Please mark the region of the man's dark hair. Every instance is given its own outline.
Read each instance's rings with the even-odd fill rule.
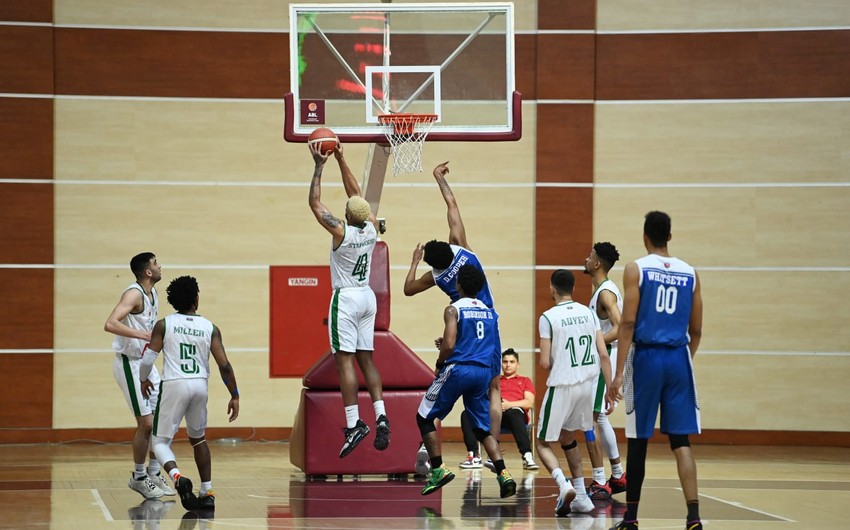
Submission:
[[[615,246],[609,242],[598,242],[593,245],[593,249],[603,266],[603,267],[607,273],[619,259],[620,255]]]
[[[571,295],[575,284],[575,279],[573,274],[571,271],[563,269],[558,269],[553,272],[550,282],[557,292],[562,295]]]
[[[183,276],[173,279],[167,288],[167,299],[169,303],[177,311],[182,313],[189,311],[194,307],[198,297],[199,287],[196,278],[189,276]]]
[[[486,282],[486,278],[483,272],[473,265],[469,264],[461,266],[457,275],[457,283],[463,293],[467,297],[476,297],[478,293],[482,290]]]
[[[424,245],[424,254],[423,258],[426,263],[436,270],[442,270],[448,268],[451,264],[454,258],[453,252],[449,243],[443,241],[431,240]]]
[[[130,268],[132,272],[137,279],[141,279],[144,275],[144,272],[149,268],[151,259],[156,257],[154,253],[150,252],[143,252],[133,257],[130,262]]]
[[[502,355],[502,359],[506,356],[514,356],[518,362],[519,360],[519,356],[517,352],[512,348],[509,348],[503,352]]]
[[[666,248],[668,242],[671,234],[671,219],[669,215],[660,211],[651,211],[645,215],[644,233],[655,247],[660,248]]]

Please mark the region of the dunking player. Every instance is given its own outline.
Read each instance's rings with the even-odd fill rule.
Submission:
[[[638,528],[637,514],[645,468],[648,440],[653,434],[659,407],[661,411],[660,431],[667,435],[677,463],[678,473],[687,507],[686,530],[702,530],[699,511],[696,463],[690,447],[689,435],[700,433],[700,414],[692,363],[701,339],[702,325],[702,303],[699,278],[693,267],[669,254],[667,246],[671,236],[671,219],[665,212],[651,211],[645,217],[643,241],[648,255],[626,265],[624,273],[624,305],[618,340],[623,355],[619,356],[616,375],[608,391],[609,400],[617,399],[622,385],[626,399],[626,435],[628,439],[626,509],[624,518],[613,530],[634,530]]]
[[[152,445],[158,459],[173,480],[183,506],[187,510],[202,509],[211,510],[215,508],[215,496],[212,486],[211,456],[205,437],[207,423],[208,381],[210,374],[210,355],[216,361],[221,377],[231,396],[227,408],[230,423],[239,415],[239,394],[234,371],[226,355],[220,330],[210,321],[197,313],[199,302],[199,288],[196,278],[189,276],[182,276],[173,280],[167,289],[168,301],[177,312],[157,322],[152,332],[150,344],[142,360],[139,375],[145,394],[154,386],[148,379],[159,351],[163,351],[164,365],[160,387],[162,395],[156,409]],[[185,416],[187,432],[201,480],[199,495],[195,497],[191,480],[181,474],[170,444]]]
[[[411,265],[404,284],[404,295],[413,296],[436,285],[449,296],[451,302],[456,302],[460,297],[456,287],[457,274],[461,266],[469,263],[484,273],[483,267],[467,241],[465,227],[454,195],[444,176],[449,173],[448,161],[435,166],[433,173],[447,207],[447,217],[449,228],[449,242],[433,240],[423,246],[419,243],[413,253]],[[497,356],[493,369],[493,373],[489,388],[490,404],[491,432],[496,439],[500,429],[502,412],[499,379],[501,371],[501,362]],[[485,275],[485,282],[480,292],[471,295],[482,301],[487,307],[494,309],[494,300]],[[417,266],[422,259],[432,268],[417,278]],[[417,473],[422,473],[425,469],[417,469]],[[424,451],[420,447],[420,458]]]
[[[430,457],[431,471],[428,482],[421,493],[426,496],[441,488],[455,477],[443,464],[440,440],[436,431],[435,419],[444,419],[458,399],[462,396],[465,409],[471,420],[476,438],[483,444],[495,467],[501,498],[515,495],[517,485],[505,467],[497,439],[490,432],[490,423],[488,391],[494,357],[498,358],[500,354],[500,341],[498,331],[498,314],[473,296],[466,294],[480,292],[486,280],[482,271],[473,265],[467,264],[458,269],[456,283],[459,299],[444,309],[444,334],[435,342],[440,350],[436,365],[436,377],[423,398],[417,411],[416,420],[425,446]]]
[[[340,169],[344,187],[349,198],[346,205],[345,222],[332,215],[321,201],[321,178],[324,165],[330,155],[321,153],[320,144],[310,144],[310,148],[315,164],[309,195],[309,204],[319,224],[332,235],[330,264],[333,293],[329,311],[329,338],[337,369],[346,417],[345,440],[339,455],[344,458],[367,436],[371,429],[360,419],[357,396],[358,380],[354,365],[356,360],[364,376],[373,404],[376,420],[375,448],[382,451],[388,447],[390,438],[390,426],[383,401],[381,376],[372,359],[376,305],[375,295],[369,285],[372,252],[377,240],[377,222],[367,201],[360,196],[360,188],[344,158],[342,145],[333,151]]]
[[[105,331],[115,334],[113,349],[116,353],[113,362],[113,375],[137,423],[132,445],[135,468],[128,485],[147,499],[153,499],[176,494],[160,474],[160,465],[149,448],[152,425],[152,412],[156,407],[159,396],[158,387],[159,375],[154,366],[151,372],[151,379],[157,386],[148,400],[143,396],[139,384],[139,368],[143,351],[151,337],[151,331],[158,316],[158,297],[155,285],[161,278],[161,268],[154,253],[145,252],[132,257],[129,267],[137,280],[125,289],[118,303],[108,317],[104,327]],[[147,472],[144,464],[148,452],[150,456]]]
[[[597,242],[593,246],[585,264],[585,273],[591,276],[593,291],[588,307],[595,312],[599,319],[603,336],[611,361],[612,370],[616,368],[617,350],[617,337],[622,310],[622,297],[616,284],[608,278],[608,273],[619,258],[619,253],[614,245],[608,242]],[[602,412],[606,388],[604,379],[600,373],[594,407],[594,419],[598,428],[599,438],[587,436],[587,446],[592,466],[593,478],[587,494],[594,500],[608,500],[613,494],[625,491],[626,479],[621,462],[615,433],[606,414]],[[610,479],[606,482],[603,458],[601,447],[603,445],[611,465],[612,473]]]

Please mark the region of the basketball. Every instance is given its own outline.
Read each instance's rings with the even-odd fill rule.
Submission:
[[[308,144],[313,145],[311,144],[320,143],[320,150],[322,154],[327,154],[333,151],[339,143],[339,140],[333,131],[327,128],[321,127],[323,128],[318,128],[311,132],[308,138]]]

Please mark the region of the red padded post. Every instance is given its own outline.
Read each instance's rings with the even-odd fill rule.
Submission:
[[[391,304],[390,287],[390,277],[388,247],[385,241],[378,241],[373,251],[370,273],[370,285],[375,294],[377,309],[375,321],[375,330],[385,331],[389,329],[390,321],[390,308]]]

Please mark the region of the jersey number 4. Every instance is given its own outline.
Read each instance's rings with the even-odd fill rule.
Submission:
[[[358,259],[352,272],[352,276],[361,282],[366,280],[366,275],[368,270],[369,256],[368,254],[362,254]]]

